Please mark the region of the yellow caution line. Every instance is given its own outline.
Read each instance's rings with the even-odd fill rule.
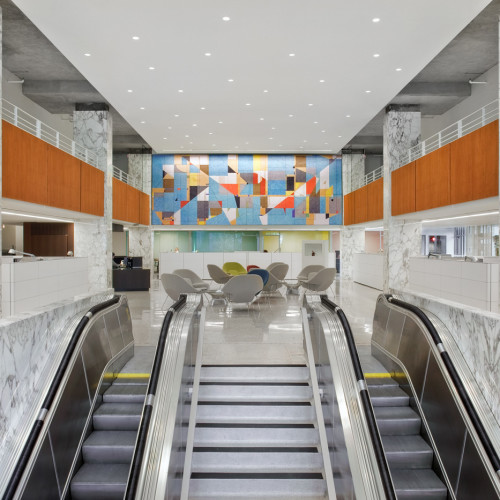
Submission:
[[[119,373],[117,374],[107,374],[106,373],[105,378],[121,378],[125,379],[138,378],[150,378],[150,374],[148,373]]]
[[[364,377],[367,378],[385,378],[404,377],[405,374],[401,372],[392,372],[390,373],[385,372],[381,373],[364,373]]]

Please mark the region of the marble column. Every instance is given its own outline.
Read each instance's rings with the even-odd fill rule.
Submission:
[[[152,154],[128,154],[128,175],[132,185],[138,189],[150,195],[151,195],[151,182],[152,160]]]
[[[342,156],[343,190],[343,195],[345,195],[360,188],[364,185],[365,169],[365,155],[361,153],[344,153],[343,151]]]
[[[150,227],[143,226],[131,227],[129,225],[128,249],[128,253],[131,257],[140,256],[143,258],[143,268],[153,270],[153,257],[152,234]]]
[[[360,229],[355,227],[344,226],[340,236],[341,256],[341,262],[340,273],[343,279],[348,279],[352,280],[353,276],[353,269],[354,253],[361,253],[365,252],[365,228]]]
[[[416,255],[420,254],[422,229],[421,222],[409,221],[402,219],[391,217],[391,172],[400,167],[400,160],[407,150],[420,142],[421,124],[421,114],[417,106],[405,105],[390,105],[386,110],[383,129],[384,143],[383,147],[384,155],[384,268],[384,293],[393,290],[401,290],[406,289],[409,281],[409,258]]]
[[[112,165],[112,119],[107,104],[77,104],[73,115],[74,137],[75,142],[96,153],[98,157],[98,165],[105,175],[104,204],[104,217],[98,219],[94,222],[85,223],[81,222],[75,224],[75,256],[84,256],[89,257],[89,287],[91,292],[97,291],[112,287],[112,180],[113,176]]]
[[[1,203],[2,197],[2,106],[0,106],[0,228],[2,227],[2,220],[1,209],[3,204]],[[0,7],[0,62],[3,61],[3,54],[2,50],[3,44],[2,42],[3,38],[2,31],[3,33],[3,23],[2,10]],[[0,318],[2,315],[2,276],[1,278],[2,269],[1,262],[0,265]],[[3,64],[0,64],[0,82],[2,77],[2,70]],[[2,232],[0,229],[0,248],[2,247]],[[2,91],[1,84],[0,87],[0,103],[3,96]]]

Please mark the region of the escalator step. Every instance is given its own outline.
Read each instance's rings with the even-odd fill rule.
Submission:
[[[323,472],[323,461],[320,453],[274,452],[223,452],[194,452],[192,459],[192,473],[222,473],[226,474],[237,473],[252,474],[256,473],[267,474],[286,473],[290,474]]]
[[[72,500],[109,500],[122,499],[124,495],[130,467],[128,464],[113,464],[109,465],[101,464],[84,464],[79,470],[71,482],[71,494]]]
[[[388,462],[391,469],[414,469],[431,468],[433,459],[433,450],[424,440],[420,435],[412,435],[406,436],[383,436],[383,445]]]
[[[218,479],[191,479],[189,493],[189,498],[198,500],[209,499],[251,499],[260,498],[286,500],[294,498],[304,500],[323,500],[327,498],[327,494],[326,481],[318,479]]]
[[[369,386],[369,392],[370,398],[373,406],[409,406],[409,397],[399,386],[387,385],[385,386]]]
[[[313,398],[311,386],[292,386],[288,385],[278,386],[228,385],[202,385],[199,389],[199,396],[198,401],[231,402],[307,402]]]
[[[423,499],[446,500],[448,492],[446,487],[433,471],[429,469],[415,469],[411,470],[391,470],[391,474],[395,487],[398,500],[403,499]]]
[[[279,429],[281,428],[226,428],[204,427],[197,427],[195,430],[194,441],[194,447],[216,447],[220,448],[229,447],[244,447],[248,448],[253,447],[314,447],[319,445],[319,435],[317,429],[297,428]]]
[[[208,382],[259,383],[306,383],[310,380],[308,367],[298,366],[294,367],[290,366],[285,367],[281,366],[265,366],[260,367],[238,366],[230,366],[226,367],[220,366],[204,366],[201,370],[201,382]]]
[[[107,403],[143,403],[145,399],[145,395],[147,387],[146,385],[117,385],[113,384],[103,395],[103,401]]]
[[[126,404],[108,403],[103,403],[93,415],[94,430],[136,430],[138,429],[143,408],[143,404],[134,404],[130,403]]]
[[[85,463],[117,463],[130,464],[133,456],[137,434],[135,431],[94,431],[87,439],[82,446],[83,459]]]
[[[403,435],[420,434],[421,420],[418,414],[411,407],[374,407],[374,411],[379,429],[381,435]]]

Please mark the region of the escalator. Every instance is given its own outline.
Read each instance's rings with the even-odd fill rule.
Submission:
[[[55,399],[56,407],[48,409],[47,429],[41,431],[16,487],[3,494],[3,499],[150,499],[289,499],[376,499],[419,498],[440,499],[499,498],[499,478],[466,416],[460,429],[468,430],[455,452],[464,468],[458,472],[451,468],[450,439],[441,426],[436,434],[436,414],[450,415],[449,398],[457,395],[431,371],[432,362],[427,359],[426,384],[439,396],[428,403],[420,394],[424,384],[420,364],[412,360],[412,349],[420,356],[425,335],[423,326],[384,297],[379,299],[375,316],[371,363],[377,364],[376,373],[364,371],[344,312],[323,296],[303,296],[298,319],[302,329],[305,365],[233,364],[220,365],[204,362],[203,350],[207,310],[200,296],[183,296],[166,314],[154,360],[141,365],[133,355],[130,317],[125,301],[96,312],[84,336],[91,344],[80,341]],[[86,384],[90,402],[76,405],[82,412],[77,419],[74,407],[70,417],[80,423],[73,426],[71,459],[63,475],[58,460],[56,432],[50,424],[65,412],[69,401],[75,402],[78,384]],[[86,373],[79,373],[77,359],[81,358]],[[57,479],[50,482],[50,461]],[[481,479],[480,488],[474,485],[474,476]],[[411,336],[404,337],[405,324]],[[428,354],[434,349],[425,343]]]

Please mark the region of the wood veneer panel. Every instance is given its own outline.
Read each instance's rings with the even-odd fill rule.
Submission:
[[[126,187],[127,199],[127,216],[125,220],[129,222],[136,223],[140,223],[140,196],[141,192],[131,186],[127,185]]]
[[[151,224],[150,223],[150,215],[151,211],[150,204],[150,196],[145,193],[140,192],[140,197],[140,224],[147,225]]]
[[[349,225],[354,224],[354,193],[352,192],[344,196],[344,206],[343,214],[344,222],[343,220],[344,225]]]
[[[391,194],[392,200],[391,205],[391,212],[393,216],[407,213],[414,212],[416,207],[415,200],[415,162],[412,162],[396,170],[391,173]]]
[[[494,196],[498,196],[498,163],[499,159],[498,140],[498,120],[451,143],[450,164],[450,204],[460,203]]]
[[[425,210],[450,204],[450,154],[451,148],[449,144],[417,160],[415,168],[415,204],[416,211]]]
[[[104,173],[100,170],[82,161],[80,164],[80,173],[81,177],[80,186],[81,190],[80,194],[81,202],[81,212],[99,216],[104,216]]]
[[[113,178],[112,183],[113,181],[113,219],[128,221],[127,216],[127,184],[123,183],[123,182]]]
[[[51,206],[80,212],[81,184],[80,160],[51,145],[47,145],[47,204]]]
[[[367,192],[367,205],[368,209],[367,214],[367,221],[383,219],[383,177],[371,183],[366,186]]]
[[[3,197],[15,199],[40,204],[47,205],[47,150],[48,144],[26,132],[8,123],[3,120],[2,159],[2,181]]]
[[[368,200],[367,193],[368,195],[367,185],[354,191],[354,204],[355,202],[354,211],[354,221],[356,224],[359,223],[366,222],[368,217]]]

